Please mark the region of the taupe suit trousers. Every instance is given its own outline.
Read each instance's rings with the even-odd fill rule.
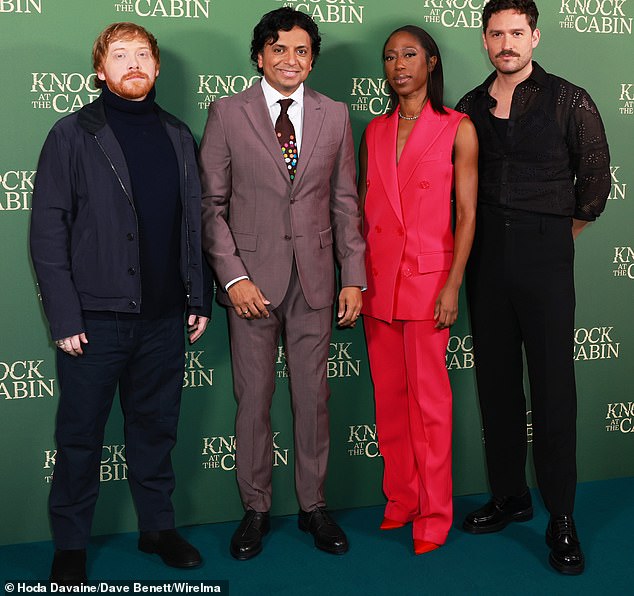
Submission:
[[[228,309],[235,392],[238,408],[236,419],[236,463],[238,484],[244,508],[267,512],[271,507],[272,491],[271,487],[273,446],[270,412],[276,377],[275,365],[280,337],[284,339],[294,419],[295,484],[299,505],[305,511],[310,511],[317,506],[325,506],[324,489],[329,447],[329,422],[327,404],[330,392],[327,382],[327,362],[332,321],[332,307],[314,310],[309,307],[302,293],[295,264],[293,266],[288,290],[281,304],[272,310],[269,319],[247,320],[238,316],[234,309]]]

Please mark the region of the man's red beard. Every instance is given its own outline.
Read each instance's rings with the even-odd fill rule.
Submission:
[[[150,91],[154,84],[146,74],[140,73],[131,73],[124,76],[117,82],[110,80],[106,80],[110,90],[119,96],[126,99],[133,100],[144,98]]]

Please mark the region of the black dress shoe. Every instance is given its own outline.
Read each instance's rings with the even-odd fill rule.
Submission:
[[[546,532],[546,543],[551,549],[549,557],[549,562],[553,568],[563,574],[570,575],[577,575],[583,572],[585,564],[584,556],[581,550],[573,518],[569,515],[561,515],[556,517],[551,517]]]
[[[257,512],[253,510],[248,510],[245,514],[239,526],[232,536],[230,547],[230,552],[233,557],[239,560],[248,560],[260,553],[262,549],[262,538],[270,531],[270,517],[268,512]]]
[[[86,564],[86,553],[85,549],[79,549],[75,550],[55,550],[50,577],[50,582],[66,586],[73,586],[87,583]]]
[[[510,522],[523,522],[532,519],[533,515],[531,496],[528,488],[523,495],[499,498],[494,497],[483,507],[468,514],[463,523],[463,529],[474,534],[480,534],[496,532],[501,530],[507,526]]]
[[[343,531],[330,516],[325,509],[318,507],[311,512],[299,511],[298,522],[299,529],[313,535],[315,547],[332,554],[343,554],[348,551],[349,546],[347,538]]]
[[[141,532],[138,544],[139,550],[146,553],[154,554],[158,554],[165,564],[171,567],[182,568],[191,568],[199,566],[202,562],[201,556],[198,550],[189,543],[174,529],[168,530]]]

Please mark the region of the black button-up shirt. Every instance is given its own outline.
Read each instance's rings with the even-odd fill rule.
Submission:
[[[506,128],[495,125],[490,112],[497,102],[489,93],[489,89],[497,74],[493,73],[480,85],[463,97],[455,108],[469,115],[476,127],[480,145],[479,160],[479,203],[532,212],[574,217],[581,220],[592,221],[603,211],[610,191],[611,182],[608,145],[603,124],[596,106],[586,91],[560,78],[546,72],[534,61],[531,76],[516,86],[512,101],[510,115]]]

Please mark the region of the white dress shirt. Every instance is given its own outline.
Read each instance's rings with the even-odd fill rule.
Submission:
[[[287,112],[295,130],[297,149],[299,154],[301,150],[301,146],[303,125],[303,118],[304,106],[303,102],[304,96],[304,88],[303,83],[289,96],[285,96],[275,89],[262,76],[261,83],[262,88],[273,126],[274,127],[281,110],[281,105],[277,102],[281,99],[293,99],[293,103],[289,107]]]

